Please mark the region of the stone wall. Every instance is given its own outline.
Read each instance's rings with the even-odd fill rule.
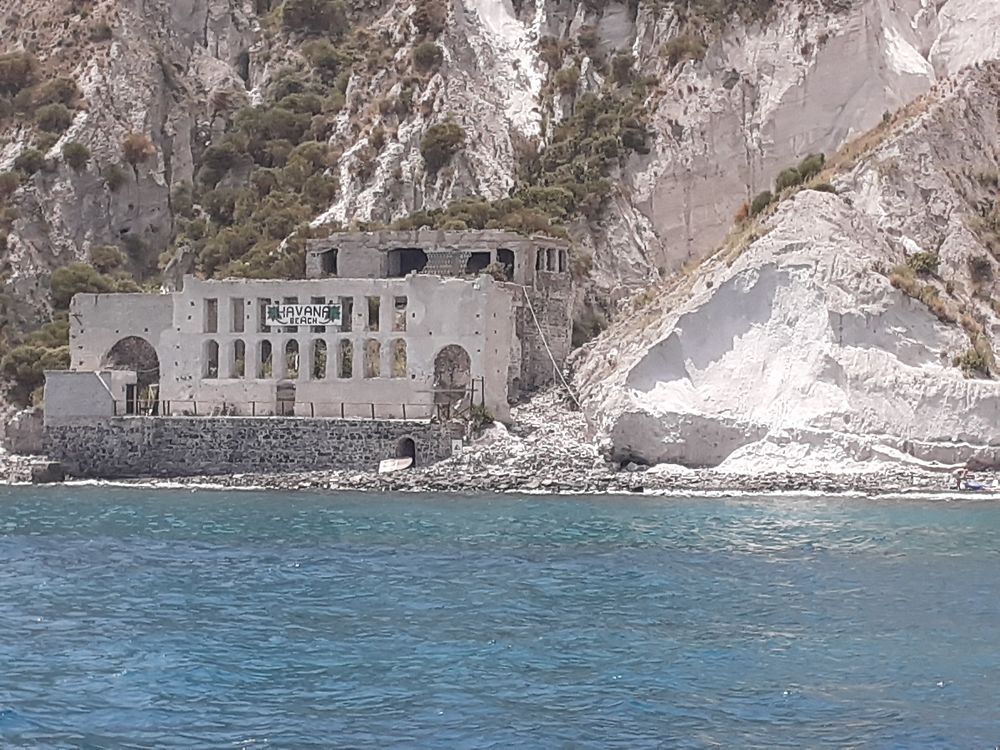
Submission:
[[[79,477],[109,478],[190,476],[241,473],[285,472],[334,469],[375,470],[382,459],[396,457],[399,441],[410,437],[415,443],[417,465],[429,464],[447,457],[451,454],[451,435],[447,425],[420,422],[289,418],[195,417],[128,417],[97,419],[74,424],[48,425],[45,430],[46,454],[63,464],[68,474]]]
[[[572,349],[571,341],[572,323],[572,281],[562,274],[542,272],[537,274],[535,286],[524,291],[530,299],[530,306],[525,302],[516,310],[516,332],[521,344],[521,355],[519,391],[528,392],[558,382],[559,378],[552,362],[553,357],[559,367],[563,366]],[[537,318],[537,325],[532,313],[532,308]],[[547,342],[552,358],[546,347]]]

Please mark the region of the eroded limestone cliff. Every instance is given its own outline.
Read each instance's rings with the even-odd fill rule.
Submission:
[[[836,191],[805,189],[792,193],[689,277],[638,301],[647,304],[622,318],[590,351],[578,377],[598,427],[615,459],[720,466],[732,470],[779,466],[818,469],[882,460],[981,461],[1000,463],[1000,383],[989,378],[1000,319],[997,298],[997,181],[1000,168],[1000,65],[992,63],[966,70],[833,159],[828,174]]]

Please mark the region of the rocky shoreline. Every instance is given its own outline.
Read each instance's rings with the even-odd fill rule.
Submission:
[[[568,409],[558,392],[551,391],[514,410],[514,427],[510,429],[495,424],[453,457],[432,465],[386,475],[368,471],[324,471],[277,474],[263,472],[219,476],[153,477],[115,482],[119,484],[294,490],[437,492],[464,494],[516,492],[533,493],[592,494],[655,493],[659,494],[726,493],[802,493],[881,495],[891,494],[956,492],[952,475],[889,466],[877,472],[800,472],[766,471],[750,474],[728,473],[713,469],[687,469],[680,467],[619,467],[608,462],[594,444],[583,439],[587,431],[583,414]],[[0,454],[0,480],[11,484],[31,482],[31,469],[41,458]],[[975,480],[991,485],[994,476],[976,475]]]

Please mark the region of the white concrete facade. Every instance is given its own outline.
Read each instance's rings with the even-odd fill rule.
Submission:
[[[159,361],[159,397],[164,414],[211,414],[428,419],[441,403],[440,384],[435,382],[435,360],[444,347],[461,347],[468,356],[468,378],[475,390],[474,403],[482,403],[499,419],[509,418],[508,381],[513,353],[521,351],[515,328],[516,289],[483,275],[471,280],[412,274],[404,278],[331,278],[300,280],[203,280],[186,276],[182,291],[170,294],[82,294],[75,297],[70,308],[71,371],[93,373],[106,367],[108,354],[117,343],[132,336],[149,342]],[[264,306],[273,303],[307,304],[321,302],[343,302],[345,318],[340,327],[269,327],[264,324]],[[60,410],[58,394],[47,402],[46,412]]]

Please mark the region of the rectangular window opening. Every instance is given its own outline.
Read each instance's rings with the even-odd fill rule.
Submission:
[[[218,333],[218,299],[204,299],[204,333]]]
[[[367,297],[367,327],[368,331],[375,332],[379,332],[380,301],[380,297]]]
[[[398,332],[406,332],[406,312],[408,301],[407,296],[395,296],[394,301],[393,331]]]
[[[231,301],[231,331],[237,333],[243,333],[245,329],[245,314],[244,310],[245,304],[243,298],[233,298]]]
[[[341,308],[341,332],[351,332],[353,329],[353,318],[354,312],[353,297],[339,297]]]

